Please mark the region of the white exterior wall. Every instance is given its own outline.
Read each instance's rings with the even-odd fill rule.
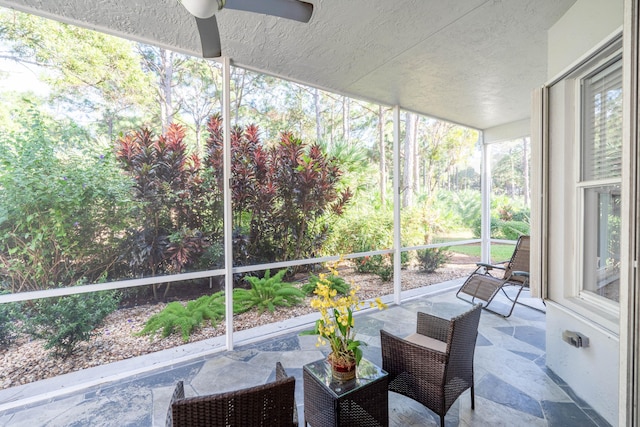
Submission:
[[[565,102],[566,93],[551,90],[550,96],[549,179],[548,204],[549,208],[547,282],[548,301],[547,308],[547,366],[559,376],[583,399],[611,424],[618,425],[619,320],[607,312],[595,312],[592,307],[583,304],[576,298],[571,298],[571,287],[576,281],[576,224],[578,212],[576,205],[575,175],[577,154],[573,137],[574,130],[574,111],[557,114]],[[623,0],[580,0],[548,31],[548,75],[550,80],[572,67],[578,60],[622,26],[623,22]],[[562,333],[566,330],[577,331],[587,336],[591,342],[589,348],[575,348],[562,340]]]
[[[603,40],[623,24],[623,0],[578,0],[548,32],[548,78],[552,79],[571,66],[579,58]]]
[[[617,335],[597,325],[558,304],[547,304],[546,348],[547,354],[546,362],[548,367],[568,384],[578,396],[584,400],[613,426],[617,425],[618,419],[618,363],[619,341]],[[586,348],[575,348],[562,340],[562,333],[566,330],[580,332],[588,337],[590,341],[590,346]]]
[[[503,141],[513,140],[519,138],[531,135],[531,121],[528,117],[527,119],[509,123],[503,125],[485,129],[483,131],[485,145],[486,144]]]

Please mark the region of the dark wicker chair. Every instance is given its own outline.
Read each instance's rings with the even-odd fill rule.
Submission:
[[[287,376],[279,361],[276,366],[276,380],[269,383],[239,390],[211,395],[187,398],[184,397],[183,381],[178,382],[172,397],[166,423],[167,426],[188,427],[235,427],[258,426],[266,427],[279,426],[298,426],[298,419],[294,396],[295,388],[295,378]]]
[[[381,330],[381,341],[383,369],[389,373],[389,390],[402,394],[426,406],[440,416],[440,425],[444,427],[444,418],[450,407],[465,390],[471,388],[471,409],[475,408],[473,361],[478,325],[482,306],[478,303],[470,310],[450,320],[443,319],[424,313],[418,312],[417,332],[403,339]]]
[[[484,308],[488,311],[506,318],[511,315],[516,303],[522,304],[540,311],[538,308],[519,302],[518,298],[524,289],[529,289],[530,253],[530,236],[521,236],[518,240],[511,259],[503,265],[498,265],[482,263],[477,263],[477,268],[467,279],[455,295],[466,302],[474,303],[478,300],[485,301]],[[501,290],[511,303],[510,309],[506,314],[489,308],[490,303]],[[518,290],[514,298],[505,292],[504,286],[513,286]],[[463,298],[461,294],[468,295]]]

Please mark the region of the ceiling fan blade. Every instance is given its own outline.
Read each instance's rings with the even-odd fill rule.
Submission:
[[[202,46],[202,54],[203,58],[216,58],[221,56],[221,45],[219,32],[216,18],[215,15],[207,19],[195,18]]]
[[[224,8],[234,9],[275,16],[307,23],[312,16],[313,8],[312,4],[297,0],[226,0]]]

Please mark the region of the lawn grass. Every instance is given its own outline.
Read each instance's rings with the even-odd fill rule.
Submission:
[[[491,247],[491,256],[492,262],[499,262],[508,261],[511,257],[513,253],[514,249],[514,245],[502,244],[493,244]],[[474,244],[472,245],[450,246],[449,251],[463,254],[480,258],[480,244]]]

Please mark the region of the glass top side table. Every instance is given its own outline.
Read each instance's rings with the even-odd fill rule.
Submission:
[[[362,359],[357,368],[356,379],[344,382],[340,382],[333,379],[330,366],[326,359],[317,361],[303,366],[304,396],[304,410],[305,424],[314,427],[353,426],[388,426],[388,376],[386,372],[368,360]]]

